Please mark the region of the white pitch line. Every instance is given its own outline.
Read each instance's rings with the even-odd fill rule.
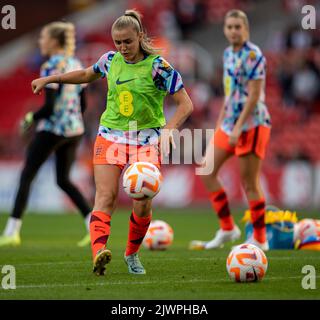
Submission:
[[[174,283],[175,284],[192,283],[209,282],[213,284],[222,282],[225,283],[231,281],[227,279],[214,280],[204,279],[197,279],[183,280],[179,279],[180,280],[172,280],[158,281],[160,280],[152,281],[115,281],[111,282],[105,281],[107,282],[89,283],[77,283],[63,284],[59,283],[47,284],[40,284],[20,285],[15,289],[26,289],[43,288],[47,289],[52,288],[77,287],[94,286],[127,285],[148,285],[170,283],[170,284]],[[266,282],[276,280],[276,281],[286,279],[302,279],[302,276],[292,276],[290,277],[268,277],[263,281]],[[0,292],[5,290],[0,288]],[[316,278],[320,278],[320,276],[316,276]]]
[[[14,264],[15,267],[31,267],[35,266],[56,265],[60,265],[81,264],[85,264],[90,262],[89,258],[87,261],[80,260],[74,261],[67,261],[45,262],[26,263],[18,264]],[[271,257],[267,258],[271,261],[274,260],[297,260],[295,259],[304,260],[308,260],[312,259],[315,260],[319,260],[320,258],[320,254],[319,256],[307,257]],[[219,257],[196,257],[192,258],[188,258],[189,262],[194,260],[199,261],[209,261],[222,260],[225,258]],[[179,258],[168,257],[166,258],[162,258],[166,261],[176,261],[181,260],[183,259]],[[160,258],[158,257],[146,257],[145,260],[157,260]],[[9,264],[7,263],[1,263],[0,266],[5,264]]]
[[[274,260],[297,260],[295,259],[301,260],[305,260],[312,259],[319,260],[320,258],[320,256],[316,256],[318,257],[267,257],[269,261]],[[204,261],[215,260],[224,259],[220,257],[196,257],[194,258],[188,258],[191,260]]]
[[[121,285],[142,285],[155,284],[159,284],[159,281],[115,281],[111,282],[105,281],[107,282],[89,283],[83,283],[61,284],[57,284],[59,283],[51,284],[29,285],[25,285],[17,286],[17,289],[42,288],[65,287],[71,287],[92,286],[100,286]],[[191,280],[187,280],[183,282],[187,282],[190,283],[197,282],[209,282],[209,280],[203,279],[193,279]],[[163,281],[160,283],[181,283],[181,281],[171,281],[165,280],[167,281]]]
[[[44,265],[64,265],[84,263],[89,263],[92,261],[89,259],[85,261],[81,260],[75,261],[74,260],[70,261],[66,261],[48,262],[44,262],[26,263],[22,263],[14,264],[15,267],[41,266]],[[181,260],[183,259],[177,258],[171,258],[169,257],[164,259],[167,261],[172,261]],[[158,257],[149,257],[145,259],[148,260],[155,260],[160,258]],[[6,263],[0,263],[0,267],[2,265],[8,264],[8,262]]]
[[[66,265],[70,264],[74,264],[85,263],[89,261],[84,261],[80,260],[82,261],[64,261],[48,262],[44,262],[26,263],[21,263],[23,264],[17,263],[19,264],[14,264],[15,267],[25,267],[32,266],[30,267],[36,266],[53,265],[62,265],[66,264]]]

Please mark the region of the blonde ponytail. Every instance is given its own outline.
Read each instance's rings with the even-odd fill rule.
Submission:
[[[113,23],[112,28],[112,32],[115,30],[120,30],[124,28],[131,27],[138,33],[142,32],[143,33],[143,37],[140,43],[140,45],[142,52],[149,55],[154,54],[158,54],[160,51],[160,49],[154,47],[152,43],[152,40],[148,37],[145,29],[142,23],[141,17],[142,18],[141,14],[136,10],[126,10],[124,15],[121,16]]]
[[[74,24],[70,23],[66,23],[65,36],[65,50],[66,56],[70,56],[68,57],[74,56],[75,52],[76,43],[75,34],[75,28]]]

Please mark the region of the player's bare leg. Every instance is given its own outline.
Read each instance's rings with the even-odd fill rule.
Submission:
[[[265,201],[263,192],[261,188],[260,181],[260,175],[262,160],[254,154],[252,153],[250,154],[239,157],[241,178],[244,189],[248,200],[251,213],[251,221],[253,225],[254,232],[252,238],[247,240],[248,243],[251,243],[259,247],[263,250],[268,250],[269,248],[268,242],[266,237],[265,214]]]
[[[111,216],[115,210],[118,193],[119,184],[119,180],[121,173],[121,169],[114,165],[94,165],[94,172],[96,188],[95,205],[91,216],[90,227],[91,244],[93,257],[93,272],[98,275],[103,275],[105,271],[105,265],[111,261],[111,251],[106,248],[110,232],[110,226]]]
[[[205,249],[213,249],[223,247],[224,243],[231,241],[237,240],[241,235],[240,229],[234,224],[228,204],[227,198],[222,186],[218,178],[218,174],[222,166],[233,154],[210,144],[208,147],[204,160],[207,166],[212,165],[213,170],[211,174],[202,176],[202,179],[207,189],[210,193],[210,199],[213,207],[217,213],[219,218],[220,228],[213,239],[207,242],[195,240],[190,243],[190,249],[202,250]],[[214,163],[210,163],[210,161],[214,161]]]

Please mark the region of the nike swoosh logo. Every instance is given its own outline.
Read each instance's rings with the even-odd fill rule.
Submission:
[[[124,83],[132,81],[136,79],[137,78],[133,78],[128,80],[120,81],[119,78],[116,80],[116,84],[119,85],[124,84]]]

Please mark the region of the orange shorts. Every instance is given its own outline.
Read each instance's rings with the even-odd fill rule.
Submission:
[[[256,154],[259,158],[264,159],[268,142],[269,142],[271,129],[268,127],[263,126],[259,126],[242,133],[235,147],[230,146],[229,141],[229,136],[223,131],[219,128],[214,134],[211,141],[214,145],[220,148],[236,155],[237,156],[241,156],[247,154],[252,153]]]
[[[139,146],[117,143],[107,140],[101,136],[98,135],[95,142],[94,146],[93,165],[104,165],[108,164],[116,165],[122,170],[129,162],[129,164],[142,161],[145,162],[149,162],[155,165],[160,169],[160,162],[161,158],[159,146],[157,145],[151,145]]]

